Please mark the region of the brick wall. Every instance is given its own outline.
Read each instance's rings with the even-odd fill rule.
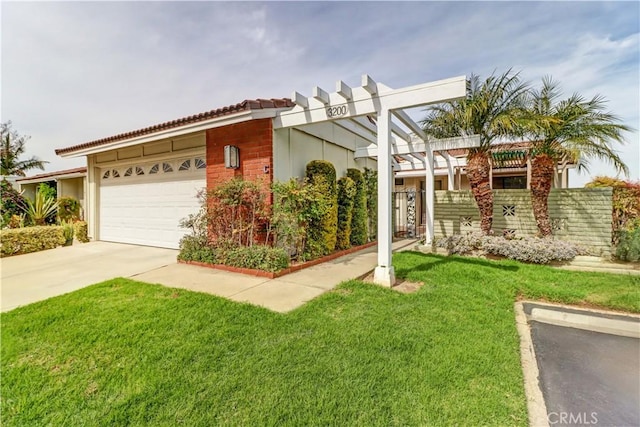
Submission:
[[[244,122],[208,130],[206,134],[207,188],[214,188],[217,184],[235,177],[242,177],[247,180],[263,180],[266,189],[271,184],[273,173],[273,137],[272,120],[267,118]],[[226,169],[224,163],[224,148],[227,144],[239,147],[240,165],[239,169]],[[265,165],[269,169],[265,174]]]
[[[610,253],[612,227],[612,188],[579,188],[577,189],[552,189],[548,200],[550,216],[554,228],[553,234],[560,239],[570,241],[590,247],[605,255]],[[436,237],[445,236],[479,230],[479,215],[476,203],[470,191],[435,191],[434,232]],[[515,230],[515,236],[532,236],[537,234],[537,227],[533,215],[529,190],[494,190],[493,230],[497,234],[502,234],[504,230]]]

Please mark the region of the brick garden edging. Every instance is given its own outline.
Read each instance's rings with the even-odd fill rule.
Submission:
[[[195,261],[178,260],[178,263],[185,264],[194,265],[231,272],[244,274],[273,279],[310,267],[339,258],[340,257],[377,245],[376,241],[333,253],[326,256],[295,265],[277,272],[269,272],[261,270],[242,268],[218,264],[213,264]]]

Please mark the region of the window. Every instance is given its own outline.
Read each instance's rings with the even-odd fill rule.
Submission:
[[[102,179],[108,179],[110,176],[110,171],[108,170],[106,171],[105,171],[102,177]]]
[[[141,167],[137,166],[136,165],[135,171],[136,175],[144,175],[144,171]]]
[[[125,172],[124,175],[126,177],[131,176],[133,174],[133,170],[130,166]]]
[[[492,183],[494,189],[526,189],[526,176],[510,176],[502,177],[493,177],[493,181]]]
[[[204,159],[199,158],[195,158],[195,165],[196,169],[206,169],[206,163]]]
[[[118,171],[114,169],[113,171],[112,169],[112,177],[116,178],[121,176],[120,175]]]
[[[398,186],[403,186],[404,184],[404,178],[395,178],[395,185]]]
[[[156,164],[152,166],[149,171],[149,174],[157,174],[159,171],[159,164]]]
[[[172,172],[173,172],[173,170],[172,166],[168,163],[163,163],[162,169],[163,167],[163,172],[167,173]]]
[[[188,160],[183,161],[179,167],[179,171],[185,171],[190,169],[191,162],[188,158]]]

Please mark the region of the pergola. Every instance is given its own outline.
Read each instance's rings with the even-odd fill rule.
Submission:
[[[291,110],[280,112],[274,122],[274,128],[289,128],[330,121],[367,141],[369,145],[356,148],[355,158],[373,157],[377,159],[378,178],[378,265],[375,270],[374,282],[389,287],[395,283],[395,275],[391,260],[392,254],[392,196],[393,169],[400,170],[425,169],[426,189],[427,187],[425,209],[427,243],[432,241],[434,230],[434,154],[440,153],[449,166],[449,172],[454,173],[446,150],[475,147],[479,145],[479,137],[443,139],[437,140],[429,138],[404,109],[413,108],[463,98],[467,93],[467,81],[465,76],[451,78],[398,89],[394,89],[375,81],[367,75],[363,75],[360,87],[350,87],[342,81],[337,81],[335,92],[328,93],[319,87],[314,87],[310,98],[294,91],[292,98],[295,105]],[[405,160],[398,163],[396,157]]]

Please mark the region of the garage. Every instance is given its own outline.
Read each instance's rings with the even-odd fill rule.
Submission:
[[[180,220],[199,210],[198,192],[206,187],[206,162],[203,155],[192,157],[131,164],[124,166],[100,168],[99,205],[99,240],[178,249],[180,238],[189,231],[179,227]]]

